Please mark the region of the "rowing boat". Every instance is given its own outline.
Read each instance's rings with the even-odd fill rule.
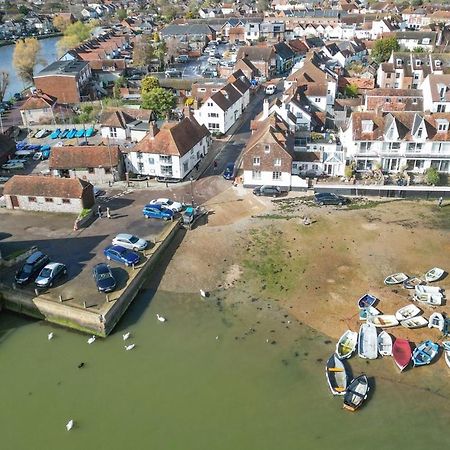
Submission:
[[[434,312],[436,313],[431,314],[430,319],[429,317],[428,327],[431,328],[435,328],[439,329],[439,331],[443,332],[445,324],[445,320],[444,316],[440,313]]]
[[[385,331],[382,331],[378,336],[378,350],[381,356],[392,356],[393,342],[391,337],[390,334]]]
[[[413,304],[409,304],[399,309],[395,314],[395,316],[398,321],[406,320],[416,316],[420,314],[421,312],[420,308]]]
[[[358,301],[358,307],[361,309],[366,308],[372,306],[376,303],[378,299],[374,296],[370,294],[364,294]]]
[[[442,346],[443,345],[445,361],[448,367],[450,368],[450,341],[446,341],[442,342]]]
[[[433,359],[438,355],[439,345],[435,343],[430,340],[427,340],[420,343],[413,352],[412,358],[414,367],[430,364]]]
[[[416,287],[414,286],[422,285],[424,281],[417,277],[411,277],[409,278],[403,282],[403,286],[407,289],[413,289]]]
[[[403,273],[397,273],[390,275],[384,279],[384,284],[389,285],[401,284],[409,278],[408,275],[407,275]]]
[[[349,358],[355,350],[356,348],[358,337],[358,333],[350,330],[347,330],[340,338],[336,346],[336,353],[340,359],[344,359]]]
[[[369,385],[368,380],[366,375],[361,375],[353,380],[348,387],[346,392],[344,398],[343,408],[350,411],[354,411],[360,407],[367,398],[367,396],[369,389]]]
[[[445,273],[444,270],[436,267],[427,272],[425,275],[425,280],[428,282],[433,282],[439,280],[444,274]]]
[[[422,316],[417,316],[419,317],[415,317],[401,321],[400,323],[403,327],[408,328],[414,329],[415,328],[420,328],[428,325],[428,321],[426,318]]]
[[[411,359],[412,353],[410,344],[408,340],[400,338],[396,338],[394,342],[392,351],[394,360],[398,368],[402,371],[408,366]]]
[[[362,324],[360,328],[358,342],[358,354],[361,358],[372,359],[376,359],[378,355],[377,335],[377,331],[375,325],[371,323],[367,323]]]
[[[370,316],[366,321],[375,325],[375,327],[384,328],[391,327],[399,325],[398,321],[394,315],[379,315],[375,316]]]
[[[343,363],[334,352],[327,362],[326,367],[326,376],[331,392],[335,395],[344,395],[347,387],[347,374]]]

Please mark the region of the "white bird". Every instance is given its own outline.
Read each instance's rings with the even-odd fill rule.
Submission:
[[[123,334],[123,338],[124,342],[126,340],[130,337],[130,332],[126,332],[128,333]]]
[[[158,321],[163,322],[167,321],[166,320],[166,317],[165,319],[162,315],[161,317],[158,313],[156,314]]]
[[[128,351],[133,349],[134,347],[135,349],[135,344],[132,344],[128,345],[124,347],[126,351],[127,350]]]
[[[200,295],[204,298],[208,297],[207,296],[207,292],[203,290],[200,290]]]
[[[67,423],[66,426],[66,430],[69,431],[73,428],[74,424],[74,420],[70,419]]]
[[[88,339],[87,343],[90,344],[94,343],[96,339],[96,337],[94,334],[92,337]]]
[[[215,336],[217,337],[214,339],[219,340],[219,336]]]
[[[51,340],[54,336],[53,332],[50,332],[48,335],[48,340]]]

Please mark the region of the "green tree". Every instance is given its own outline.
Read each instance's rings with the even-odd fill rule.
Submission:
[[[151,59],[154,57],[152,44],[150,36],[146,35],[140,35],[136,40],[133,49],[133,65],[136,67],[143,67],[147,66],[151,63]]]
[[[64,31],[64,35],[58,43],[58,47],[61,54],[62,54],[68,50],[76,47],[91,37],[92,30],[96,23],[92,22],[86,23],[79,21],[74,23],[67,26]]]
[[[122,8],[117,11],[116,15],[119,20],[124,20],[128,15],[126,10]]]
[[[159,43],[160,41],[160,37],[159,33],[155,31],[153,34],[153,39],[155,43]]]
[[[398,43],[397,38],[393,37],[381,39],[376,41],[371,55],[374,60],[379,63],[387,61],[393,51],[399,51],[400,47]]]
[[[120,99],[121,97],[120,88],[125,85],[125,79],[122,75],[115,80],[113,90],[113,97],[116,99]]]
[[[30,10],[24,5],[20,5],[18,8],[18,12],[22,15],[26,16],[29,12]]]
[[[160,41],[156,47],[155,49],[154,47],[153,53],[154,57],[158,59],[160,63],[160,66],[164,66],[164,63],[168,54],[168,51],[166,43],[164,41]]]
[[[37,61],[37,57],[40,47],[39,41],[35,38],[26,38],[16,43],[13,55],[13,63],[21,79],[26,83],[33,83],[34,69]]]
[[[176,104],[176,98],[174,94],[170,91],[164,89],[160,87],[158,87],[142,95],[142,107],[145,109],[149,109],[154,111],[160,118],[167,117]]]
[[[345,95],[350,98],[354,98],[358,97],[359,93],[358,87],[354,84],[349,84],[345,86]]]
[[[416,47],[411,51],[414,53],[424,53],[425,51],[423,47]]]
[[[256,4],[258,12],[264,12],[268,10],[269,8],[269,1],[267,0],[257,0],[257,4]]]
[[[435,185],[439,184],[440,180],[440,176],[436,168],[432,167],[431,167],[426,170],[425,175],[425,180],[427,184],[431,185]]]
[[[141,84],[141,95],[145,94],[156,88],[160,88],[159,82],[157,78],[153,76],[147,76],[142,79]]]

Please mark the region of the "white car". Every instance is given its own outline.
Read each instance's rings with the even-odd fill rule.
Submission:
[[[182,210],[183,206],[181,203],[173,201],[167,198],[160,198],[150,201],[151,205],[155,204],[159,204],[164,208],[170,210],[174,212],[179,212]]]
[[[121,233],[116,236],[112,241],[112,245],[119,245],[126,248],[136,251],[144,250],[148,245],[147,241],[134,235],[125,233]]]
[[[265,89],[265,94],[269,95],[273,95],[276,91],[276,86],[272,84],[269,84]]]
[[[55,281],[59,278],[67,274],[67,269],[65,265],[61,263],[50,263],[45,266],[41,271],[35,280],[35,284],[40,287],[52,287]]]

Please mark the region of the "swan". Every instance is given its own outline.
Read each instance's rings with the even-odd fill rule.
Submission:
[[[130,332],[126,332],[128,333],[123,334],[123,336],[122,336],[124,341],[128,339],[130,336]]]
[[[69,431],[73,428],[74,424],[74,420],[70,419],[67,423],[66,426],[66,430]]]
[[[135,344],[132,344],[128,345],[124,347],[126,351],[127,350],[128,351],[133,349],[134,347],[135,349]]]
[[[97,338],[93,335],[92,337],[88,339],[87,343],[90,344],[94,343],[96,339]]]
[[[163,318],[165,317],[158,315],[160,314],[156,314],[158,321],[163,322],[167,321],[166,320],[166,318]]]
[[[54,336],[53,332],[50,332],[48,335],[48,340],[51,340]]]

